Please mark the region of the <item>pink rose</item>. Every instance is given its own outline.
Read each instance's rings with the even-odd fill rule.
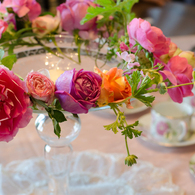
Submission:
[[[27,92],[25,84],[25,82],[21,81],[14,73],[3,66],[0,66],[0,108],[1,106],[0,113],[0,141],[4,141],[8,142],[13,139],[13,138],[17,133],[19,128],[23,128],[24,127],[29,123],[31,118],[32,118],[32,109],[28,108],[30,104],[30,99],[26,92]]]
[[[6,22],[2,20],[0,20],[0,39],[2,35],[6,30],[8,26],[7,22]]]
[[[55,94],[64,110],[75,114],[83,113],[87,113],[88,111],[91,107],[95,107],[95,104],[100,95],[102,79],[99,75],[93,72],[80,70],[78,72],[74,69],[69,71],[65,71],[57,80],[55,86],[56,84],[56,90]]]
[[[187,59],[182,57],[176,56],[175,56],[171,58],[168,63],[165,67],[164,70],[159,72],[163,77],[163,79],[164,79],[168,78],[172,84],[173,85],[177,85],[187,83],[191,83],[192,79],[193,79],[192,75],[193,69],[191,65],[189,65]],[[187,86],[182,86],[168,89],[168,93],[173,101],[180,103],[184,102],[183,101],[183,97],[192,96],[193,96],[192,89],[193,89],[193,85],[185,85]]]
[[[87,22],[83,25],[80,24],[80,22],[85,16],[87,12],[88,7],[91,6],[96,7],[96,4],[95,4],[89,0],[67,0],[66,3],[64,3],[57,7],[57,10],[59,10],[61,15],[62,24],[62,28],[66,31],[71,32],[75,29],[78,29],[83,31],[87,31],[94,28],[96,24],[96,18],[93,19]]]
[[[32,97],[36,99],[41,100],[49,104],[50,104],[53,102],[54,98],[55,86],[53,82],[49,78],[42,74],[37,72],[32,72],[28,74],[26,78],[26,86],[27,84],[28,91]]]
[[[50,15],[46,15],[38,17],[32,21],[32,26],[34,34],[35,33],[41,38],[47,34],[49,34],[53,32],[57,32],[60,33],[61,29],[60,19],[60,15],[58,11],[57,13],[58,14],[54,17]]]
[[[150,52],[152,52],[154,55],[159,57],[160,56],[169,52],[170,39],[165,37],[163,34],[163,32],[158,28],[150,25],[150,23],[142,19],[134,18],[129,24],[127,27],[129,37],[130,47],[132,48],[136,43],[137,42],[144,48]]]
[[[4,0],[2,4],[0,6],[0,10],[7,10],[4,8],[12,8],[14,12],[19,16],[17,17],[24,17],[27,13],[30,21],[31,21],[41,14],[41,8],[40,4],[35,1],[37,0]]]

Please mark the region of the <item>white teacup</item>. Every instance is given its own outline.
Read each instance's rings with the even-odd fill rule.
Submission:
[[[152,107],[151,114],[152,116],[151,127],[150,131],[152,136],[156,138],[160,141],[167,142],[167,141],[172,142],[179,142],[188,138],[188,131],[190,130],[191,126],[191,120],[193,112],[193,108],[187,104],[185,103],[181,104],[169,101],[167,102],[162,102],[157,104]]]

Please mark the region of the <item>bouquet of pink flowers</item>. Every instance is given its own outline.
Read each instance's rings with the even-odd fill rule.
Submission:
[[[19,129],[26,126],[32,117],[32,111],[38,109],[45,110],[52,120],[54,128],[54,133],[60,138],[61,129],[59,124],[66,121],[63,111],[69,112],[73,114],[88,113],[89,109],[109,105],[116,115],[116,120],[111,124],[104,126],[106,130],[111,130],[115,133],[120,131],[125,138],[127,153],[125,163],[129,165],[136,163],[137,156],[130,154],[127,142],[127,138],[139,137],[142,132],[135,129],[139,122],[138,120],[133,124],[127,124],[124,113],[120,111],[121,104],[125,103],[128,108],[131,109],[131,99],[135,98],[142,102],[147,106],[151,106],[155,98],[150,92],[168,93],[174,102],[182,103],[184,97],[192,96],[193,82],[195,75],[193,71],[195,64],[195,58],[193,53],[189,51],[183,51],[176,46],[169,38],[165,37],[160,29],[150,25],[150,23],[142,19],[133,18],[123,30],[128,32],[119,39],[112,39],[113,49],[109,55],[115,55],[122,59],[118,67],[102,71],[96,67],[94,72],[82,70],[76,71],[75,69],[66,71],[58,77],[55,83],[47,76],[39,72],[30,72],[23,81],[11,71],[12,67],[16,60],[15,55],[9,55],[3,58],[5,52],[0,49],[0,60],[2,65],[0,68],[0,100],[1,106],[0,113],[0,141],[10,141],[17,133]],[[56,31],[61,26],[64,30],[69,31],[76,36],[84,36],[89,37],[96,32],[94,21],[97,21],[97,15],[104,13],[101,23],[110,21],[112,24],[112,19],[108,13],[113,13],[112,7],[113,3],[111,0],[103,2],[99,0],[101,7],[88,0],[84,1],[79,0],[75,1],[69,0],[57,8],[64,22],[57,23],[59,16],[41,16],[37,18],[38,13],[40,6],[34,1],[21,1],[22,5],[16,5],[12,1],[11,5],[12,11],[20,17],[24,17],[28,16],[34,26],[31,30],[37,33],[36,36],[42,36],[54,30],[50,25],[54,25]],[[83,20],[85,23],[84,27],[80,23],[80,18],[84,17],[83,12],[79,12],[78,9],[88,10],[88,13]],[[6,36],[6,33],[10,33],[6,24],[1,30],[3,41]],[[125,1],[115,5],[117,9],[121,9],[131,1]],[[10,8],[10,1],[5,0],[0,6],[1,10],[6,7]],[[31,11],[32,4],[37,6],[37,11]],[[16,35],[22,35],[21,31],[16,32]],[[27,35],[23,34],[24,38]]]

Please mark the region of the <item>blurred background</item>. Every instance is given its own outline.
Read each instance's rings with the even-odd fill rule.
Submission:
[[[140,17],[148,20],[151,24],[156,26],[157,27],[161,28],[164,34],[169,37],[172,36],[195,34],[195,0],[140,0],[139,3],[135,4],[133,8],[133,12],[135,12],[137,17]],[[66,2],[63,0],[36,0],[41,4],[43,11],[49,11],[53,13],[56,13],[56,8],[59,4]]]

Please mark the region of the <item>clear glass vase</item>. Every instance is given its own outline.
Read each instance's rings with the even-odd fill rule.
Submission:
[[[68,189],[69,173],[69,168],[71,160],[71,155],[73,150],[71,144],[72,141],[78,137],[81,127],[80,118],[75,116],[71,114],[65,114],[67,121],[61,123],[61,135],[59,139],[54,133],[54,129],[53,127],[52,120],[45,114],[39,114],[36,119],[35,122],[36,129],[41,139],[46,142],[44,149],[44,153],[46,164],[46,168],[48,175],[48,189],[44,191],[48,195],[69,195]]]

